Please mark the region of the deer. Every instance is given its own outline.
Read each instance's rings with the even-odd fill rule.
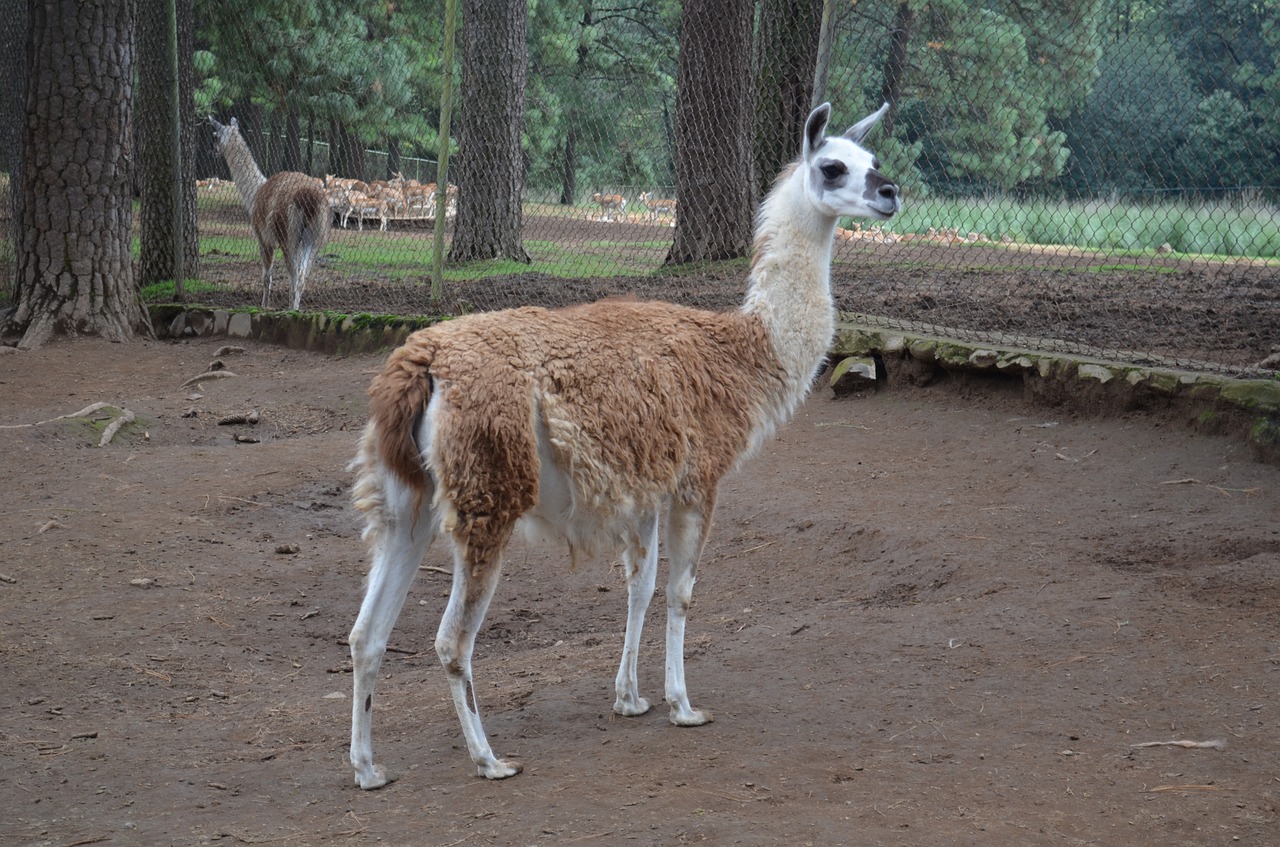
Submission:
[[[263,292],[262,308],[268,308],[272,286],[272,272],[277,246],[282,254],[290,285],[292,309],[299,309],[310,268],[329,237],[332,211],[321,180],[302,173],[285,171],[266,178],[258,167],[234,117],[226,126],[209,117],[215,132],[216,147],[227,163],[243,204],[250,216],[253,231],[259,243]]]
[[[473,677],[474,643],[499,582],[504,550],[516,532],[565,544],[570,562],[620,553],[628,592],[626,626],[615,684],[614,713],[638,717],[652,708],[639,689],[637,673],[642,627],[656,584],[661,540],[668,558],[665,693],[670,723],[684,728],[707,724],[714,716],[690,703],[684,665],[685,630],[700,556],[707,541],[721,478],[764,445],[805,399],[828,352],[836,324],[829,275],[836,223],[842,215],[888,221],[900,208],[898,187],[878,171],[877,159],[861,143],[889,104],[834,137],[825,135],[832,107],[824,102],[803,123],[801,157],[781,173],[758,211],[747,297],[736,311],[713,312],[662,302],[609,299],[557,309],[530,307],[469,314],[415,332],[389,357],[369,387],[370,412],[354,461],[353,506],[363,515],[370,562],[362,602],[348,639],[354,672],[350,756],[357,786],[372,790],[388,783],[387,770],[372,759],[372,710],[381,661],[415,575],[435,537],[444,537],[453,555],[452,586],[434,643],[476,774],[489,780],[513,777],[523,765],[495,755],[483,727]]]
[[[341,225],[345,230],[348,226],[349,218],[353,215],[357,218],[358,231],[363,231],[363,220],[367,217],[380,219],[380,231],[387,231],[390,212],[390,202],[385,198],[368,194],[355,190],[351,190],[346,193],[346,201],[341,218]]]
[[[654,199],[652,192],[644,192],[639,195],[639,201],[648,209],[650,223],[657,223],[659,216],[664,214],[672,217],[671,226],[675,226],[674,217],[676,213],[677,203],[676,199]]]
[[[626,200],[624,196],[617,194],[592,193],[592,201],[600,206],[602,210],[600,221],[614,221],[612,216],[615,211],[620,215],[625,215]]]

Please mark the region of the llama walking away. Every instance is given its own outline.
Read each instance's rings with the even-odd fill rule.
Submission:
[[[516,775],[522,765],[495,757],[482,727],[472,674],[473,644],[499,580],[502,553],[516,529],[567,543],[571,559],[621,552],[628,589],[628,613],[613,710],[622,716],[642,715],[651,707],[638,688],[637,659],[644,616],[655,589],[661,530],[668,559],[665,695],[673,725],[705,725],[712,717],[689,703],[683,661],[685,627],[699,558],[709,531],[720,479],[775,432],[807,394],[834,333],[834,310],[829,285],[832,242],[839,215],[886,220],[899,210],[898,187],[876,171],[877,161],[860,143],[888,104],[840,136],[824,137],[831,106],[823,104],[804,123],[801,159],[782,173],[759,211],[748,295],[741,309],[721,314],[658,302],[606,301],[551,311],[533,307],[470,315],[416,332],[390,358],[371,386],[371,417],[359,444],[353,500],[365,516],[372,561],[363,601],[349,639],[355,673],[350,756],[358,785],[369,790],[389,781],[383,769],[373,763],[371,725],[374,687],[390,634],[427,548],[437,534],[446,536],[454,554],[452,590],[435,641],[471,757],[480,775],[494,780]]]
[[[331,223],[331,210],[322,181],[299,172],[280,172],[269,178],[264,177],[239,131],[237,119],[232,118],[228,126],[209,118],[215,130],[217,150],[226,160],[243,204],[250,215],[253,231],[259,242],[262,268],[263,309],[269,305],[276,248],[280,247],[290,285],[292,309],[299,309],[308,274],[317,255],[327,241]]]

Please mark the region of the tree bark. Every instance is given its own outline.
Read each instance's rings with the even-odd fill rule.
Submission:
[[[752,239],[753,193],[750,120],[752,0],[687,0],[682,9],[675,134],[675,177],[679,210],[674,242],[666,260],[667,265],[738,258],[748,255]]]
[[[9,207],[10,218],[3,225],[9,229],[0,238],[9,240],[10,245],[16,245],[18,238],[16,228],[22,212],[19,178],[22,171],[22,128],[24,120],[24,97],[27,73],[24,38],[27,30],[27,2],[18,0],[4,7],[12,16],[7,25],[0,28],[0,78],[7,81],[0,89],[0,170],[10,174],[10,181],[0,201]],[[16,297],[16,257],[0,264],[0,282],[7,296]]]
[[[179,180],[182,187],[179,214],[174,211],[173,171],[172,79],[169,64],[166,7],[170,0],[140,0],[138,43],[139,76],[137,122],[139,182],[141,194],[139,279],[141,286],[176,278],[174,227],[182,226],[183,277],[198,277],[198,236],[196,228],[196,201],[193,166],[195,153],[193,48],[192,15],[193,0],[177,0],[179,97],[181,158]]]
[[[909,3],[905,1],[899,3],[889,35],[889,51],[885,62],[883,74],[882,101],[890,103],[890,108],[882,120],[882,137],[888,137],[892,135],[903,84],[906,75],[908,48],[911,37],[914,18],[914,13]]]
[[[119,341],[150,330],[149,320],[140,303],[131,258],[131,154],[134,96],[136,0],[53,0],[29,4],[28,77],[23,147],[26,154],[21,177],[23,194],[15,309],[6,322],[5,333],[20,334],[19,347],[36,347],[54,335],[96,335]]]
[[[525,262],[531,261],[522,243],[522,199],[525,177],[521,141],[528,60],[527,32],[528,10],[525,0],[464,0],[463,11],[460,101],[468,105],[459,115],[457,165],[455,171],[459,188],[458,209],[449,257],[451,262],[504,258]]]
[[[757,66],[754,153],[756,192],[752,199],[754,207],[767,192],[776,177],[800,152],[800,129],[810,113],[823,11],[823,0],[763,0],[757,38],[756,62]]]

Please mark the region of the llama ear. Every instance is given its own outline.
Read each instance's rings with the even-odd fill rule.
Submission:
[[[831,111],[831,104],[827,102],[820,105],[813,110],[807,119],[804,130],[803,149],[803,157],[807,159],[823,142],[824,132],[829,120]]]
[[[846,131],[844,135],[846,138],[856,143],[861,143],[869,132],[880,120],[891,105],[886,101],[878,110],[860,121]]]
[[[239,131],[239,127],[237,118],[231,117],[229,126],[238,132]]]

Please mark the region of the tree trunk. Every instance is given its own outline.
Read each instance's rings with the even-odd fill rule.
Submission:
[[[892,135],[903,84],[906,73],[908,49],[914,17],[914,13],[909,3],[904,1],[898,6],[889,36],[889,51],[884,65],[882,93],[882,102],[890,102],[890,108],[882,120],[882,137],[888,138]]]
[[[26,46],[23,40],[27,30],[27,3],[22,0],[5,5],[6,10],[12,17],[5,26],[0,27],[0,79],[5,79],[7,84],[0,86],[0,170],[10,174],[8,189],[0,201],[9,207],[10,217],[3,225],[8,229],[0,235],[0,241],[8,240],[11,246],[18,242],[17,223],[21,219],[22,211],[19,181],[23,159],[21,143],[24,118],[24,95],[26,83]],[[16,296],[16,256],[0,265],[0,286],[3,290],[0,300]]]
[[[389,180],[394,179],[398,172],[403,176],[401,158],[401,144],[398,138],[392,137],[388,137],[387,142],[387,147],[388,153],[385,178]]]
[[[22,176],[23,206],[15,309],[6,322],[6,333],[21,334],[20,346],[34,348],[55,334],[97,335],[114,340],[127,340],[137,331],[150,332],[149,320],[140,303],[131,260],[131,137],[134,97],[136,0],[53,0],[29,4],[28,79],[23,146],[26,153]]]
[[[301,121],[297,110],[288,105],[285,117],[285,136],[281,161],[281,170],[295,172],[302,172],[301,133]]]
[[[331,120],[329,173],[339,177],[366,181],[366,174],[362,143],[359,137],[348,129],[344,122],[336,118]]]
[[[679,208],[674,243],[665,263],[669,265],[740,258],[749,254],[753,220],[750,116],[752,0],[689,0],[682,5],[681,44],[677,84],[675,164],[676,189]]]
[[[138,272],[141,286],[176,278],[174,227],[182,226],[183,276],[198,277],[198,238],[195,219],[196,205],[193,166],[195,153],[193,49],[192,12],[193,0],[177,0],[178,56],[181,161],[179,181],[181,185],[180,215],[174,211],[173,114],[172,70],[169,64],[166,8],[170,0],[141,0],[138,37],[139,78],[137,121],[139,181],[141,191],[140,220],[141,255]]]
[[[458,209],[449,257],[452,262],[500,258],[530,262],[522,242],[522,197],[524,185],[524,165],[521,148],[525,88],[528,63],[527,29],[528,9],[525,0],[464,0],[463,11],[460,101],[468,106],[459,115],[457,167],[455,171],[459,188]]]
[[[763,0],[757,39],[756,63],[757,67],[754,152],[756,192],[751,201],[754,206],[767,193],[775,178],[800,152],[800,128],[810,113],[823,11],[823,0]]]

